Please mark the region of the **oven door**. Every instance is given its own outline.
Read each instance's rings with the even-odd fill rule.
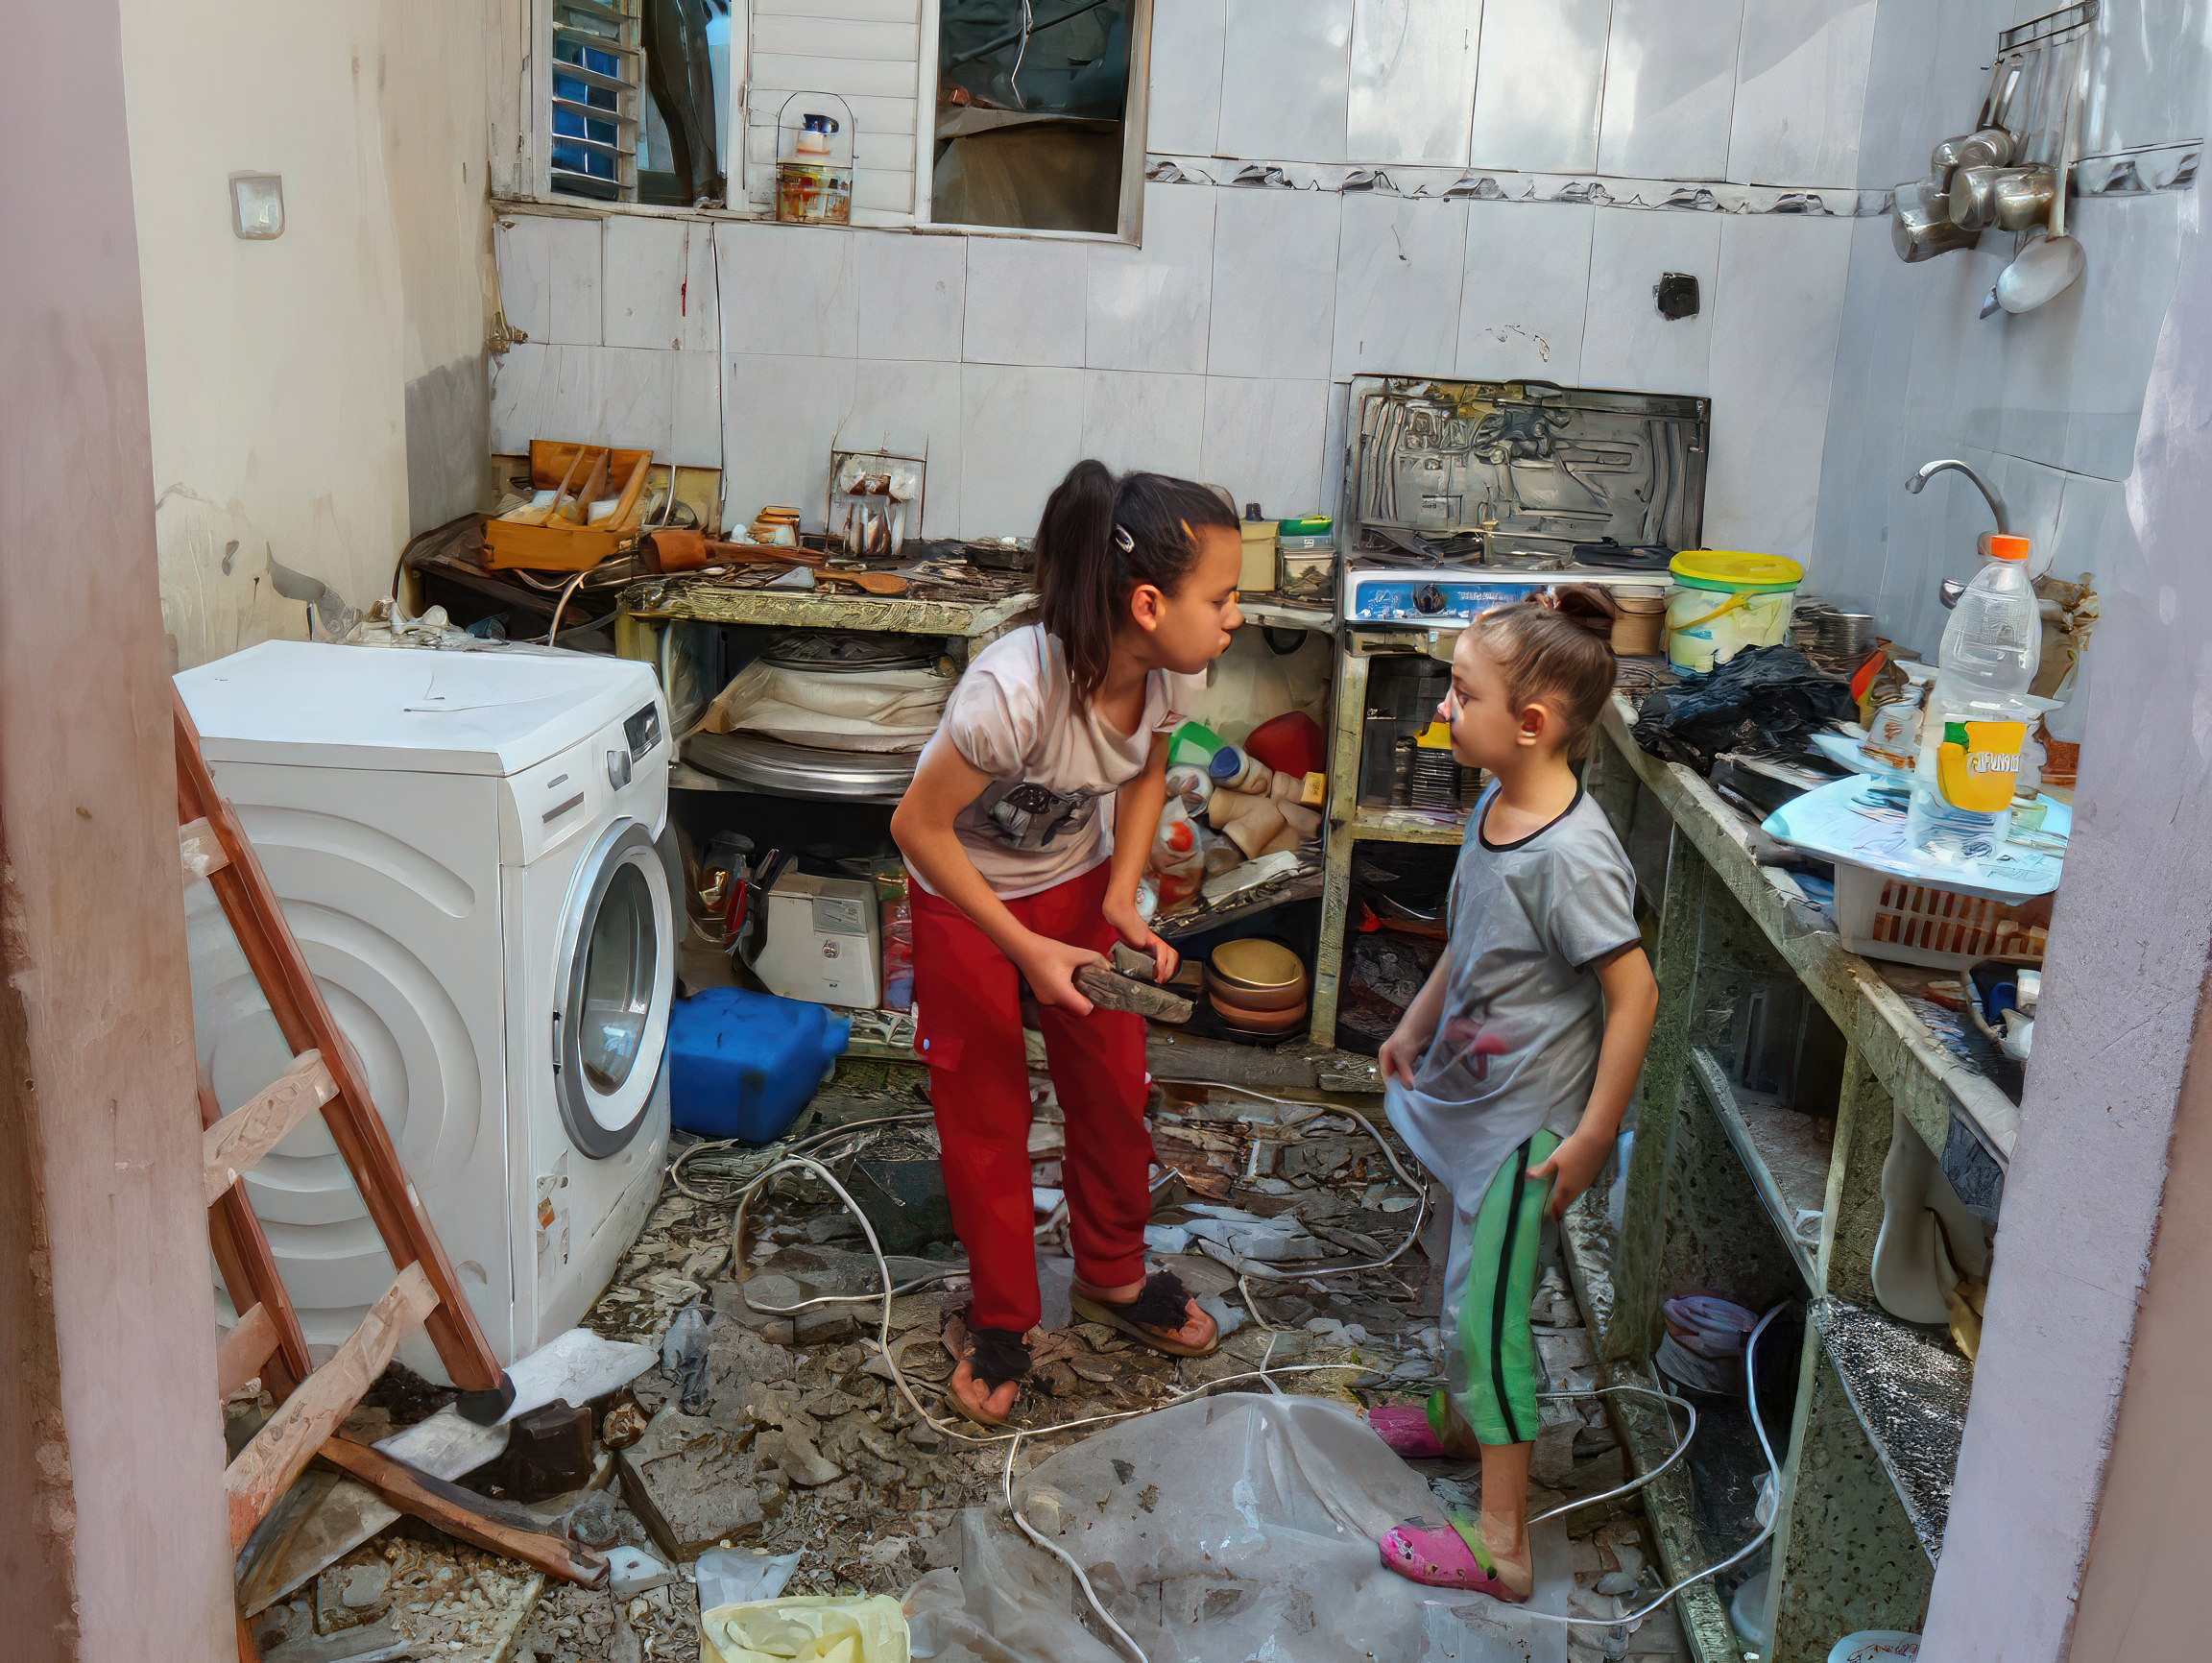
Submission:
[[[641,1127],[665,1042],[673,992],[676,944],[670,888],[662,858],[646,828],[625,819],[609,827],[578,867],[564,918],[555,970],[554,1071],[562,1116],[571,1142],[587,1156],[601,1160],[623,1150]]]

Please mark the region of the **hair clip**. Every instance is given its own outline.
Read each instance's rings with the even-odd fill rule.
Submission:
[[[1135,542],[1131,534],[1123,527],[1118,523],[1114,527],[1114,534],[1117,543],[1123,552],[1134,552]]]

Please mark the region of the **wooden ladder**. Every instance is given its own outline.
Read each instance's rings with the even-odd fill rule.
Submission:
[[[352,1410],[409,1332],[423,1326],[452,1381],[463,1389],[459,1410],[477,1425],[497,1422],[516,1394],[458,1285],[451,1265],[398,1161],[350,1047],[338,1027],[253,850],[229,805],[217,793],[183,699],[173,693],[182,881],[208,880],[295,1059],[284,1074],[228,1115],[222,1115],[204,1077],[198,1088],[211,1246],[239,1319],[219,1349],[218,1383],[226,1394],[258,1376],[279,1406],[226,1470],[230,1540],[233,1553]],[[395,1265],[396,1279],[332,1356],[317,1368],[262,1228],[247,1199],[242,1177],[313,1110],[320,1109]],[[256,1656],[242,1618],[238,1639],[242,1659]]]

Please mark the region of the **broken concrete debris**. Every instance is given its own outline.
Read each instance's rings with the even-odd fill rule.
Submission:
[[[967,1289],[948,1223],[922,1219],[888,1263],[895,1286],[922,1285],[893,1299],[885,1349],[877,1264],[845,1209],[809,1174],[782,1175],[750,1208],[741,1284],[728,1275],[735,1184],[717,1177],[748,1166],[701,1155],[670,1185],[587,1323],[598,1336],[645,1347],[655,1366],[582,1410],[552,1404],[509,1428],[510,1453],[464,1482],[516,1491],[524,1446],[548,1441],[547,1471],[571,1472],[580,1412],[613,1484],[544,1505],[565,1508],[550,1528],[611,1561],[609,1586],[595,1591],[546,1581],[402,1519],[263,1615],[281,1663],[294,1629],[323,1645],[349,1614],[361,1644],[450,1632],[421,1655],[519,1663],[697,1663],[700,1594],[903,1595],[925,1575],[959,1567],[964,1517],[997,1519],[1004,1449],[948,1436],[918,1416],[891,1379],[894,1360],[926,1408],[950,1373]],[[1225,1329],[1224,1349],[1209,1360],[1167,1360],[1097,1324],[1065,1322],[1030,1335],[1036,1378],[1022,1404],[1024,1467],[1083,1442],[1096,1428],[1053,1433],[1057,1424],[1153,1405],[1263,1364],[1281,1390],[1345,1401],[1419,1401],[1442,1374],[1433,1266],[1416,1251],[1384,1267],[1304,1280],[1304,1272],[1370,1265],[1403,1241],[1418,1204],[1352,1121],[1320,1104],[1291,1110],[1176,1087],[1157,1110],[1164,1175],[1155,1246]],[[1568,1516],[1578,1600],[1631,1609],[1660,1586],[1631,1499]],[[1592,1400],[1550,1410],[1537,1453],[1536,1507],[1617,1484],[1623,1451]],[[936,1167],[926,1121],[831,1166],[873,1218],[898,1223],[930,1187],[904,1185],[897,1166]],[[1531,1305],[1546,1370],[1554,1384],[1595,1380],[1595,1355],[1565,1278],[1552,1268]],[[1620,1654],[1655,1659],[1682,1654],[1679,1631],[1664,1611],[1616,1641],[1614,1629],[1573,1630],[1569,1657]],[[909,1109],[912,1097],[831,1093],[793,1135]],[[1084,1501],[1038,1492],[1025,1503],[1032,1525],[1049,1537],[1084,1530]],[[1057,1106],[1041,1081],[1033,1155],[1042,1174],[1063,1152]],[[1472,1472],[1439,1468],[1430,1487],[1453,1506],[1479,1506]],[[1065,1249],[1050,1232],[1040,1245],[1042,1281],[1065,1299]],[[880,1189],[853,1174],[876,1160]],[[1265,1145],[1274,1169],[1259,1172],[1253,1151]],[[761,1151],[730,1151],[762,1171]]]

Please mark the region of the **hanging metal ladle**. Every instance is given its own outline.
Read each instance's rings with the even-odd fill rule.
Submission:
[[[2082,277],[2086,265],[2085,250],[2066,229],[2066,202],[2070,177],[2078,159],[2080,101],[2078,87],[2070,91],[2048,235],[2031,239],[1999,277],[1993,291],[1998,305],[2011,314],[2026,313],[2053,300]]]

